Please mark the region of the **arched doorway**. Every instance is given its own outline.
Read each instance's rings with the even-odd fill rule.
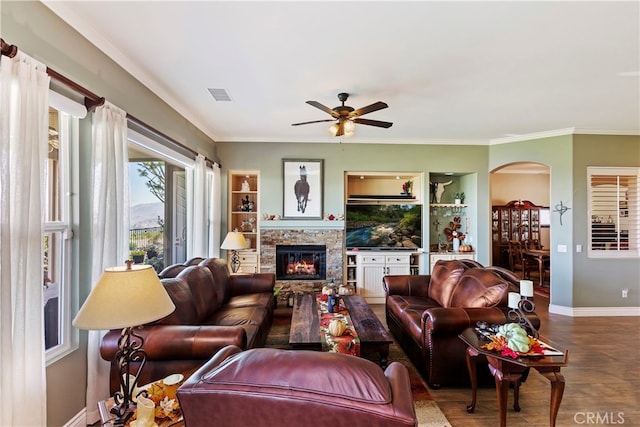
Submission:
[[[513,265],[513,249],[509,250],[508,242],[519,241],[521,245],[537,245],[545,249],[550,249],[550,228],[549,217],[550,195],[550,169],[548,165],[532,162],[518,162],[501,166],[490,172],[490,197],[492,209],[491,220],[492,251],[491,264],[513,269],[520,277],[524,277],[524,270],[521,264],[517,270]],[[548,289],[550,285],[550,274],[543,272],[541,281],[538,269],[533,268],[528,273],[536,285],[541,284]]]

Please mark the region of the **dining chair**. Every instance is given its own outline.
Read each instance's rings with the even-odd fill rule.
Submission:
[[[518,271],[522,271],[523,277],[525,279],[529,279],[531,271],[538,271],[537,263],[533,260],[529,259],[523,254],[522,247],[522,243],[519,241],[509,241],[509,247],[510,269],[515,273]]]

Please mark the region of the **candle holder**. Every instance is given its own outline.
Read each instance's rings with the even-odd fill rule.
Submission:
[[[508,319],[516,322],[527,331],[528,334],[535,338],[539,338],[539,333],[528,318],[525,313],[532,313],[535,309],[535,303],[527,297],[523,296],[518,302],[516,307],[511,307],[511,310],[507,314]]]

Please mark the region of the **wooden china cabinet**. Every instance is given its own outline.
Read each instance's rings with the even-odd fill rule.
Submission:
[[[508,245],[509,241],[517,241],[521,242],[528,241],[540,242],[540,210],[544,207],[536,205],[529,201],[514,200],[504,205],[492,206],[492,247],[493,261],[494,265],[509,267],[509,262]]]

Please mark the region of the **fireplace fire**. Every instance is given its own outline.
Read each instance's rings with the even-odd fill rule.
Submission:
[[[276,280],[326,280],[326,245],[276,245]]]

